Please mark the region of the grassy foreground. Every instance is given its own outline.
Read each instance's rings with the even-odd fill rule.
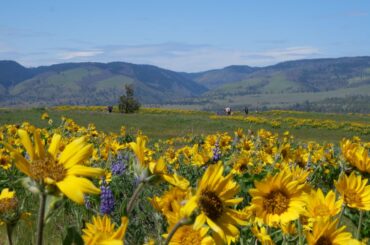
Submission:
[[[151,139],[166,139],[190,134],[191,135],[210,134],[218,132],[225,132],[232,133],[238,128],[249,129],[256,131],[262,128],[280,133],[287,131],[291,132],[298,140],[308,141],[329,142],[339,142],[343,137],[350,138],[355,134],[366,141],[370,141],[370,116],[365,114],[335,114],[303,112],[283,111],[276,111],[257,113],[251,113],[247,116],[237,112],[232,116],[217,116],[213,113],[199,111],[195,111],[160,109],[143,109],[138,113],[133,114],[107,113],[102,107],[89,109],[90,108],[68,108],[59,109],[0,109],[0,125],[9,124],[21,124],[25,120],[38,127],[46,127],[48,122],[41,119],[41,115],[46,111],[52,119],[54,125],[60,124],[62,116],[70,118],[80,125],[86,126],[90,123],[95,124],[98,130],[109,132],[118,132],[122,126],[125,126],[129,132],[134,133],[138,130],[140,130]],[[360,126],[361,130],[353,129],[347,125],[352,124]]]

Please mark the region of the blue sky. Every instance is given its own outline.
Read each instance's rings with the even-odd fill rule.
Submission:
[[[274,64],[282,61],[306,58],[353,56],[370,55],[370,0],[304,0],[300,1],[280,0],[231,0],[227,1],[189,0],[184,1],[166,0],[137,0],[133,1],[115,0],[104,1],[98,0],[83,1],[69,0],[58,1],[28,0],[21,1],[13,0],[0,2],[0,60],[7,59],[15,60],[26,66],[35,66],[66,62],[94,61],[98,62],[121,61],[144,64],[151,64],[178,71],[199,71],[224,67],[233,64],[259,66]]]

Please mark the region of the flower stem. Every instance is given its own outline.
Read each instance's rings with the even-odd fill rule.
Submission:
[[[12,238],[12,233],[14,226],[13,224],[7,224],[6,226],[8,241],[9,245],[13,245]]]
[[[128,204],[126,210],[127,215],[129,215],[133,208],[136,200],[137,200],[138,197],[145,184],[146,183],[142,181],[136,188],[131,198],[130,199]]]
[[[243,238],[241,238],[239,239],[240,245],[244,245],[244,243]]]
[[[303,229],[302,224],[300,219],[298,219],[298,227],[299,239],[298,243],[299,245],[303,245],[303,238],[304,240],[303,235]]]
[[[360,215],[359,219],[358,228],[356,234],[356,239],[359,240],[360,238],[361,233],[361,229],[363,217],[363,212],[364,211],[360,210]]]
[[[283,240],[282,245],[288,245],[288,244],[287,240],[286,235],[283,234]]]
[[[185,218],[181,219],[179,222],[178,221],[172,229],[170,233],[168,235],[165,241],[164,245],[168,245],[171,240],[173,236],[180,227],[184,225],[188,224],[192,221],[191,220],[187,218]]]
[[[43,243],[43,235],[44,221],[45,211],[46,195],[42,190],[40,193],[39,210],[38,214],[37,233],[37,245],[42,245]]]
[[[338,222],[336,226],[337,230],[338,229],[341,223],[341,219],[342,219],[345,207],[345,205],[343,204],[338,218]]]

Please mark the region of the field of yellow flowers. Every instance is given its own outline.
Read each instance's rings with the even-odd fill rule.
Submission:
[[[368,182],[370,175],[369,142],[360,139],[369,134],[369,125],[365,123],[348,123],[338,126],[335,122],[319,123],[314,119],[307,121],[276,117],[276,124],[287,124],[291,127],[338,127],[352,134],[351,138],[344,138],[335,144],[298,141],[287,131],[278,135],[273,130],[242,128],[235,128],[234,132],[220,132],[207,135],[185,135],[163,140],[152,140],[140,131],[131,134],[123,125],[118,133],[111,133],[98,130],[92,122],[86,126],[81,126],[71,119],[64,117],[56,125],[47,113],[43,113],[42,118],[47,123],[45,127],[36,127],[28,122],[0,125],[0,201],[1,241],[11,244],[181,244],[313,244],[317,245],[336,244],[367,244],[370,236],[370,186]],[[262,123],[275,123],[269,119],[237,116],[219,118],[209,114],[209,120],[267,120]],[[162,113],[156,109],[146,109],[156,113]],[[181,113],[198,114],[191,111],[182,111]]]

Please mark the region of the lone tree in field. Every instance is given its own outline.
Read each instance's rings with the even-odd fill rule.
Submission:
[[[134,92],[133,85],[131,84],[126,84],[125,86],[126,94],[121,96],[119,100],[119,111],[122,113],[133,113],[139,110],[140,106],[140,105],[139,101],[134,98]]]

